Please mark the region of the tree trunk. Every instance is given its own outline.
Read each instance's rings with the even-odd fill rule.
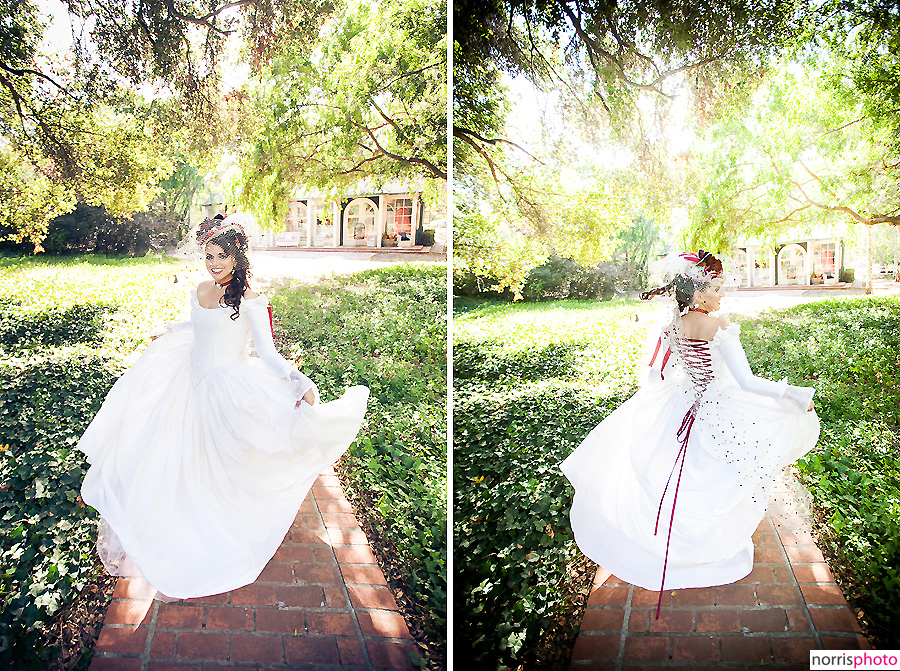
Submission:
[[[872,259],[872,225],[867,225],[867,234],[866,238],[867,244],[867,262],[866,285],[866,295],[872,295],[872,267],[873,266]]]

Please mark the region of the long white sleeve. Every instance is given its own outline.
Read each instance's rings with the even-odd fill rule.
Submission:
[[[793,409],[806,412],[815,392],[814,388],[789,385],[786,378],[776,382],[761,378],[753,374],[739,338],[735,336],[723,339],[719,346],[719,350],[730,372],[742,389],[749,392],[766,396],[787,404]]]
[[[247,317],[254,346],[261,360],[270,368],[282,377],[291,381],[294,388],[294,392],[299,400],[310,389],[314,390],[314,395],[318,400],[318,389],[311,379],[298,370],[283,358],[275,349],[268,311],[268,301],[263,295],[255,299],[245,300],[241,302],[241,313]]]

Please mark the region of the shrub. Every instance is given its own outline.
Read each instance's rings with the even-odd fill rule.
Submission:
[[[525,300],[533,301],[570,299],[598,299],[609,300],[628,286],[626,269],[612,262],[605,262],[593,267],[587,267],[580,265],[572,259],[552,255],[547,261],[529,271],[522,291]]]
[[[148,212],[136,213],[130,218],[109,216],[103,206],[92,206],[80,202],[73,211],[55,218],[49,223],[47,236],[43,243],[44,249],[51,254],[71,252],[141,256],[152,250],[157,251],[174,244],[177,236],[178,223],[173,215],[167,212]]]

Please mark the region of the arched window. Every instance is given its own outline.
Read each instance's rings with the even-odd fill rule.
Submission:
[[[806,270],[806,251],[800,244],[792,243],[781,249],[778,255],[778,285],[803,285],[808,284],[809,279],[805,276]]]
[[[373,201],[367,198],[359,198],[350,202],[345,211],[345,223],[343,244],[347,246],[375,246],[375,223],[377,211],[377,207]]]

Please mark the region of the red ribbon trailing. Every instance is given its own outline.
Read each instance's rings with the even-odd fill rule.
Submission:
[[[671,349],[672,348],[668,347],[663,357],[660,370],[660,375],[662,380],[664,380],[663,372],[671,354]],[[659,336],[657,344],[654,353],[648,366],[652,367],[655,361],[661,347],[661,336]]]
[[[664,500],[676,468],[678,468],[678,475],[674,491],[659,596],[656,615],[657,621],[660,616],[662,595],[664,587],[675,509],[686,456],[686,451],[691,431],[698,412],[701,397],[714,377],[707,340],[684,339],[682,352],[685,364],[694,384],[695,392],[695,401],[685,415],[676,436],[680,447],[660,500],[654,531],[655,536],[658,532],[659,521]],[[661,345],[661,338],[652,359],[655,360]],[[662,362],[664,367],[670,353],[671,348]]]

